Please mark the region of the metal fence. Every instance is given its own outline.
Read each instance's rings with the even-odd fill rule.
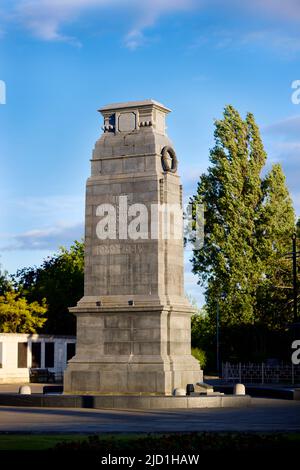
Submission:
[[[296,384],[300,383],[300,365],[294,365],[291,363],[270,364],[260,363],[240,363],[234,364],[227,362],[222,364],[222,377],[226,382],[237,383],[259,383],[263,384],[270,383],[277,383]]]

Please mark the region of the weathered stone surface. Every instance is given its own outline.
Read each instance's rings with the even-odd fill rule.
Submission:
[[[213,386],[210,385],[203,382],[199,382],[195,384],[194,385],[194,390],[196,393],[205,394],[210,394],[214,392]]]
[[[251,406],[252,400],[250,396],[203,396],[199,397],[193,396],[154,396],[147,394],[136,395],[131,396],[127,394],[85,395],[48,395],[35,394],[28,396],[0,393],[0,406],[17,407],[74,408],[107,409],[151,409],[156,410],[208,408],[238,408]],[[18,412],[18,424],[20,424],[20,416]],[[188,416],[184,415],[182,419],[186,420]],[[95,424],[95,417],[93,417],[93,428]],[[174,428],[173,423],[170,430]],[[219,418],[218,414],[218,423],[220,423]],[[256,406],[253,410],[255,413]],[[43,422],[43,430],[45,424]],[[7,429],[11,430],[11,426]],[[116,415],[114,413],[114,420]],[[139,414],[139,421],[141,417]]]
[[[104,107],[101,111],[104,118],[104,133],[96,143],[92,160],[92,173],[87,182],[86,194],[85,271],[85,294],[72,311],[77,316],[77,354],[69,363],[64,382],[64,391],[70,393],[90,392],[111,393],[147,393],[171,395],[175,388],[185,388],[187,383],[195,383],[202,379],[199,363],[191,356],[190,333],[190,316],[194,312],[184,296],[183,273],[183,237],[174,237],[175,229],[181,230],[182,219],[180,178],[176,172],[164,171],[162,164],[162,149],[173,145],[165,133],[165,118],[169,110],[157,102],[148,100],[141,102],[123,103]],[[116,207],[117,221],[125,214],[130,214],[132,204],[143,204],[148,214],[148,219],[138,238],[129,237],[130,223],[117,224],[115,238],[99,239],[99,223],[103,214],[98,211],[105,203]],[[164,229],[161,209],[163,204],[176,204],[179,208],[179,224],[174,214],[170,218],[168,239],[164,238]],[[158,207],[157,211],[152,211],[153,206]]]

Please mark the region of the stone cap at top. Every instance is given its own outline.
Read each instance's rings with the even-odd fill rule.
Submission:
[[[116,134],[120,133],[137,132],[141,130],[152,128],[154,131],[164,135],[166,130],[165,121],[166,116],[171,110],[155,100],[147,99],[147,100],[108,104],[98,110],[104,116],[104,125],[103,127],[104,133],[111,133]]]
[[[147,106],[154,106],[161,109],[168,113],[172,111],[171,110],[162,104],[157,101],[151,99],[147,99],[145,100],[137,101],[133,101],[118,103],[114,103],[108,104],[104,106],[98,110],[99,112],[112,111],[123,110],[126,108],[141,108]]]

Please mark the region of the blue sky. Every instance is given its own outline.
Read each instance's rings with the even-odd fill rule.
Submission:
[[[1,199],[0,250],[2,267],[12,272],[21,267],[38,264],[61,245],[69,245],[76,238],[81,238],[83,230],[85,181],[89,174],[89,160],[94,143],[101,133],[102,120],[95,110],[107,103],[152,98],[161,102],[173,110],[168,119],[168,133],[174,143],[179,159],[185,194],[193,194],[198,177],[208,166],[209,149],[213,144],[213,120],[220,117],[225,104],[233,104],[243,116],[248,111],[253,112],[261,129],[270,164],[280,161],[285,171],[297,214],[300,215],[300,105],[292,102],[292,82],[300,79],[300,2],[296,0],[243,0],[150,0],[2,0],[0,8],[0,79],[6,83],[6,105],[0,104],[0,195]],[[186,262],[186,290],[202,304],[201,291]]]

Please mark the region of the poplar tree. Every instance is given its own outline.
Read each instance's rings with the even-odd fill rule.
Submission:
[[[199,250],[194,251],[192,260],[194,273],[198,275],[200,283],[205,286],[206,303],[209,314],[214,316],[219,306],[221,313],[221,323],[229,325],[254,323],[261,320],[262,308],[268,297],[263,291],[270,289],[276,276],[275,271],[276,262],[282,255],[295,220],[292,205],[280,166],[275,165],[264,180],[261,175],[267,158],[260,135],[259,129],[255,122],[253,115],[249,113],[244,121],[232,106],[226,106],[223,119],[215,121],[215,145],[210,152],[210,165],[207,172],[200,177],[196,194],[191,202],[204,204],[205,214],[205,233],[204,246]]]
[[[260,320],[269,326],[283,328],[288,322],[292,321],[291,303],[292,299],[292,281],[291,277],[292,269],[291,262],[292,240],[292,236],[295,230],[295,215],[293,205],[286,183],[286,179],[280,164],[275,164],[262,182],[263,194],[263,200],[260,209],[260,216],[258,220],[259,255],[264,265],[264,277],[261,283],[258,287],[257,296],[257,315]]]

